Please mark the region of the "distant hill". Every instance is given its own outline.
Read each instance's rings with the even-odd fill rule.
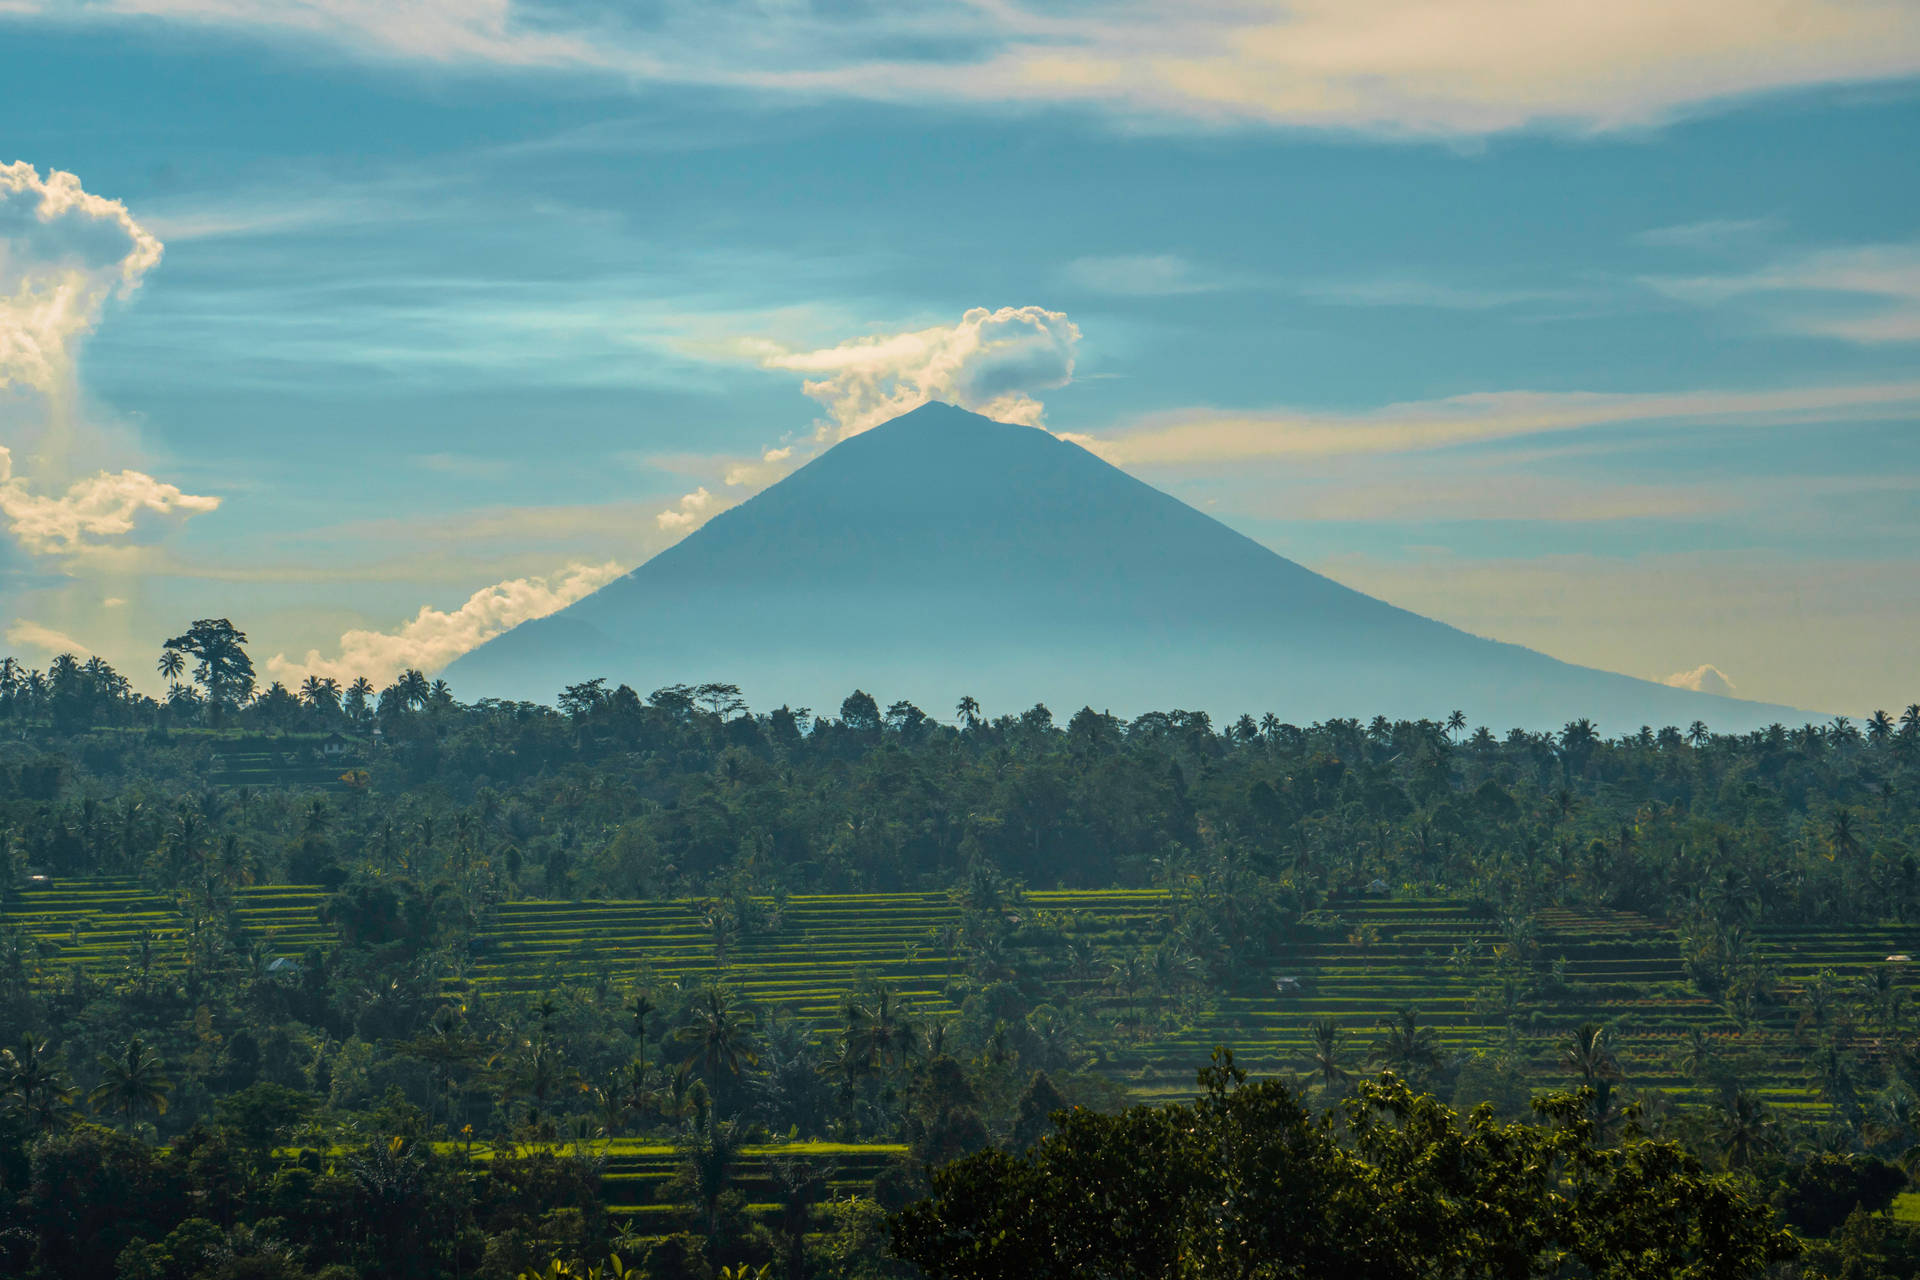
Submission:
[[[856,686],[887,703],[903,698],[945,718],[963,693],[977,698],[990,716],[1045,702],[1062,717],[1084,705],[1125,715],[1179,708],[1227,715],[1272,713],[1297,724],[1338,716],[1437,719],[1460,707],[1474,724],[1547,728],[1587,716],[1606,734],[1704,720],[1720,732],[1809,719],[1808,712],[1693,692],[1561,662],[1534,651],[1477,637],[1366,596],[1294,563],[1072,444],[1030,427],[1002,424],[944,404],[930,404],[843,443],[598,592],[549,617],[520,625],[460,659],[445,673],[459,694],[551,701],[564,685],[599,675],[644,692],[669,682],[736,682],[759,709],[785,702],[830,715]]]

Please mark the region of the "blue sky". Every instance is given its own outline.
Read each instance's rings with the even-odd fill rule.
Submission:
[[[0,3],[0,166],[19,161],[0,185],[0,646],[38,663],[71,641],[146,676],[159,640],[195,616],[232,616],[276,676],[443,665],[469,644],[586,591],[880,414],[935,394],[1064,433],[1297,560],[1425,614],[1569,659],[1658,679],[1713,666],[1741,695],[1849,714],[1920,700],[1912,638],[1920,628],[1920,14],[1910,6],[1794,0],[1765,10],[1714,0],[1559,7],[1473,1],[1247,5],[522,5],[505,0]]]

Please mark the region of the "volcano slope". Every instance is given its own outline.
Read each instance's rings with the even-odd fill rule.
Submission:
[[[970,694],[992,714],[1044,704],[1066,712],[1087,705],[1125,715],[1180,708],[1227,716],[1270,713],[1299,724],[1335,717],[1440,718],[1459,707],[1478,725],[1540,729],[1587,717],[1605,734],[1700,720],[1725,733],[1808,719],[1807,712],[1694,692],[1574,665],[1409,613],[1304,568],[1074,445],[1035,428],[1001,423],[943,404],[929,404],[846,441],[594,594],[551,616],[520,625],[461,658],[445,673],[459,695],[551,701],[565,685],[597,676],[644,691],[674,682],[731,681],[762,709],[782,702],[830,713],[855,687],[939,713]]]

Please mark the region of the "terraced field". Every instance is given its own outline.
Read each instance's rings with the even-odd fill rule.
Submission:
[[[1030,891],[1009,909],[1012,940],[994,962],[1007,973],[1038,978],[1052,1004],[1098,1018],[1142,1011],[1145,1018],[1094,1038],[1103,1045],[1101,1067],[1143,1098],[1184,1094],[1213,1045],[1225,1042],[1256,1073],[1298,1069],[1306,1061],[1312,1023],[1328,1016],[1349,1029],[1355,1067],[1375,1030],[1397,1010],[1410,1007],[1453,1053],[1507,1045],[1507,1021],[1496,997],[1492,956],[1508,940],[1494,919],[1458,900],[1383,898],[1338,904],[1339,922],[1282,954],[1268,973],[1246,975],[1234,993],[1194,993],[1165,1001],[1149,987],[1125,997],[1107,984],[1111,964],[1157,945],[1168,928],[1168,899],[1157,891]],[[921,1016],[952,1016],[951,979],[978,962],[961,935],[962,910],[944,894],[809,895],[760,904],[750,928],[717,928],[701,902],[521,901],[500,904],[480,926],[460,974],[446,981],[499,993],[548,991],[575,983],[721,979],[764,1007],[810,1019],[830,1033],[846,992],[870,980],[893,985]],[[1920,973],[1887,957],[1920,952],[1920,927],[1758,931],[1758,952],[1781,979],[1783,999],[1756,1008],[1744,1026],[1688,984],[1674,932],[1640,916],[1547,912],[1535,923],[1536,962],[1549,974],[1518,1007],[1517,1050],[1537,1084],[1560,1082],[1559,1042],[1571,1027],[1587,1019],[1608,1022],[1628,1083],[1685,1093],[1692,1087],[1675,1066],[1675,1050],[1692,1029],[1748,1064],[1748,1079],[1771,1103],[1791,1109],[1816,1106],[1790,997],[1812,974],[1830,969],[1849,986],[1880,969],[1909,994]],[[142,936],[158,938],[156,969],[178,965],[186,919],[171,902],[125,879],[26,887],[0,902],[0,923],[22,930],[41,950],[43,966],[121,972]],[[317,886],[264,886],[239,891],[236,909],[244,927],[272,952],[293,956],[331,941]],[[1076,974],[1064,952],[1068,936],[1092,952]],[[1863,1027],[1854,1051],[1872,1056],[1872,1034]]]
[[[553,1145],[541,1149],[585,1158],[599,1167],[602,1190],[610,1213],[617,1217],[638,1217],[648,1230],[666,1230],[681,1224],[666,1221],[686,1211],[674,1203],[666,1188],[676,1172],[682,1155],[673,1146],[641,1139],[617,1139]],[[794,1142],[743,1147],[738,1153],[729,1186],[745,1196],[750,1211],[765,1213],[778,1209],[772,1166],[781,1161],[799,1161],[825,1170],[828,1190],[830,1195],[866,1194],[878,1174],[894,1161],[904,1158],[908,1149],[902,1144],[849,1144],[825,1142]],[[474,1152],[477,1159],[489,1159],[489,1152],[483,1147]]]

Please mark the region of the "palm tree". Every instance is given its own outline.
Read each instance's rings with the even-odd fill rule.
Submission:
[[[1439,1064],[1440,1054],[1435,1032],[1430,1028],[1418,1027],[1415,1010],[1403,1007],[1391,1022],[1382,1027],[1370,1050],[1369,1056],[1372,1061],[1414,1081]]]
[[[118,1055],[100,1055],[101,1081],[88,1095],[88,1103],[97,1110],[117,1110],[129,1124],[149,1110],[157,1115],[166,1113],[173,1085],[166,1075],[163,1060],[136,1035]]]
[[[1346,1032],[1331,1018],[1323,1018],[1316,1021],[1311,1027],[1312,1047],[1310,1053],[1311,1073],[1317,1077],[1324,1092],[1331,1093],[1338,1089],[1351,1074],[1341,1062],[1342,1053],[1341,1042]]]
[[[1687,730],[1686,739],[1690,746],[1698,748],[1706,744],[1712,738],[1709,728],[1705,722],[1700,720],[1694,720]]]
[[[1730,1167],[1742,1168],[1750,1164],[1755,1157],[1771,1147],[1774,1141],[1773,1127],[1764,1106],[1756,1096],[1742,1089],[1732,1094],[1723,1102],[1715,1132]]]
[[[185,666],[184,656],[177,650],[169,648],[164,650],[157,663],[157,670],[163,677],[171,682],[177,680],[184,670]]]
[[[980,714],[980,704],[970,694],[961,698],[956,707],[956,715],[966,729],[977,729],[981,723]]]
[[[689,1021],[675,1031],[675,1038],[689,1047],[684,1066],[700,1065],[711,1086],[723,1068],[730,1075],[737,1074],[742,1065],[757,1062],[748,1026],[749,1018],[731,989],[711,984],[697,997],[689,1009]]]
[[[401,675],[396,684],[402,704],[411,709],[420,709],[427,706],[431,697],[431,685],[421,671],[409,668]]]
[[[1127,954],[1113,962],[1108,973],[1107,984],[1109,988],[1121,994],[1134,1013],[1138,1013],[1135,997],[1144,983],[1146,975],[1146,966],[1138,955]]]
[[[1869,742],[1876,746],[1885,746],[1894,729],[1894,721],[1886,710],[1875,710],[1867,720],[1867,735]]]
[[[901,1005],[892,989],[878,984],[866,1002],[850,1000],[844,1009],[847,1023],[845,1034],[846,1050],[850,1060],[870,1071],[875,1064],[890,1072],[913,1058],[919,1039],[918,1029]]]
[[[20,1048],[0,1051],[0,1109],[20,1115],[33,1127],[42,1131],[56,1130],[66,1120],[75,1088],[48,1051],[46,1040],[29,1033],[23,1036]]]
[[[1697,1081],[1710,1065],[1713,1057],[1713,1050],[1707,1035],[1698,1027],[1691,1027],[1676,1053],[1675,1064],[1688,1079]]]
[[[1613,1083],[1620,1075],[1618,1061],[1607,1042],[1607,1033],[1604,1026],[1588,1021],[1575,1029],[1562,1046],[1561,1064],[1571,1073],[1580,1077],[1583,1085],[1593,1090],[1592,1117],[1597,1126],[1604,1126],[1609,1117]]]
[[[1446,720],[1446,728],[1450,736],[1457,742],[1460,734],[1465,731],[1467,724],[1467,719],[1463,710],[1457,709],[1451,711]]]

